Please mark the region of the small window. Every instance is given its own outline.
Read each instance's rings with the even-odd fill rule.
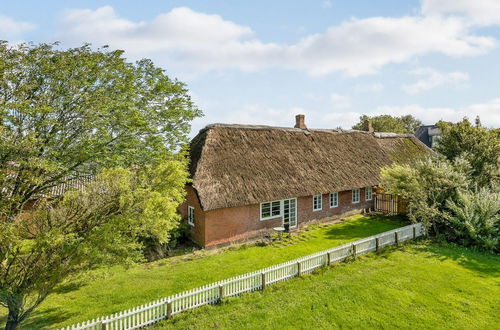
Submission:
[[[330,208],[333,208],[338,207],[338,192],[333,192],[335,193],[330,193],[329,200],[330,198]]]
[[[359,203],[360,201],[360,189],[353,189],[352,192],[352,203]]]
[[[269,202],[261,203],[260,206],[261,216],[261,220],[265,220],[274,218],[282,216],[281,215],[281,201],[271,201],[273,202]]]
[[[372,200],[372,187],[366,187],[365,190],[365,200],[368,201]]]
[[[313,198],[313,211],[317,211],[322,210],[322,195],[314,195]]]
[[[192,226],[196,225],[195,224],[195,211],[194,207],[190,206],[188,206],[188,224]]]

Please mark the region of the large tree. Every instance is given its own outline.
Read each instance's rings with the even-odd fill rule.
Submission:
[[[54,44],[9,46],[5,41],[0,43],[0,304],[10,309],[6,329],[15,329],[45,298],[57,284],[80,272],[105,264],[127,263],[138,259],[140,246],[138,236],[154,235],[162,241],[168,241],[170,232],[178,222],[176,207],[184,197],[183,186],[187,179],[186,162],[181,152],[190,128],[190,120],[202,114],[192,102],[184,84],[170,78],[150,61],[126,62],[122,52],[105,49],[94,50],[88,45],[63,51]],[[77,187],[61,197],[61,187]]]
[[[436,124],[441,130],[441,135],[436,150],[448,159],[452,161],[458,158],[464,158],[471,164],[473,181],[479,186],[491,186],[500,183],[500,136],[497,130],[489,129],[482,127],[478,116],[475,121],[475,126],[465,117],[461,122],[453,123],[441,121]]]
[[[389,115],[370,116],[366,115],[362,115],[359,122],[352,127],[353,129],[362,130],[366,127],[364,127],[366,121],[370,120],[372,124],[374,131],[379,132],[390,132],[408,134],[414,134],[417,128],[422,125],[421,121],[415,118],[411,115],[405,115],[398,117],[393,116]]]

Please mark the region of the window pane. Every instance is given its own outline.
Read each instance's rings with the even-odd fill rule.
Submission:
[[[279,201],[275,201],[277,202],[272,202],[271,214],[274,216],[280,215],[281,211],[281,206]]]
[[[271,206],[271,204],[269,203],[262,203],[261,206],[261,218],[265,218],[270,216],[271,214],[271,210],[270,212]]]

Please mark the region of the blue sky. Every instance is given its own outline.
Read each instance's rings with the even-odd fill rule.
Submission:
[[[44,42],[61,41],[61,47],[77,46],[89,41],[96,46],[107,45],[125,50],[128,59],[151,58],[171,76],[187,83],[194,99],[206,116],[193,122],[193,134],[207,124],[215,122],[293,126],[295,113],[305,113],[308,127],[329,128],[350,128],[361,114],[375,115],[385,113],[396,115],[411,114],[429,124],[441,119],[455,121],[467,116],[472,119],[479,114],[485,126],[500,128],[500,0],[352,1],[213,1],[191,1],[3,1],[0,11],[0,38],[15,43],[25,41]]]

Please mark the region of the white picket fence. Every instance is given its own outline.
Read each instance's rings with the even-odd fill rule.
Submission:
[[[257,290],[262,290],[268,285],[299,276],[335,262],[340,262],[349,257],[374,251],[387,246],[392,245],[424,235],[424,227],[421,222],[348,243],[287,262],[249,273],[210,284],[164,298],[124,311],[62,328],[62,330],[89,329],[121,330],[141,328],[171,317],[171,316],[202,305],[218,303],[223,298]]]

